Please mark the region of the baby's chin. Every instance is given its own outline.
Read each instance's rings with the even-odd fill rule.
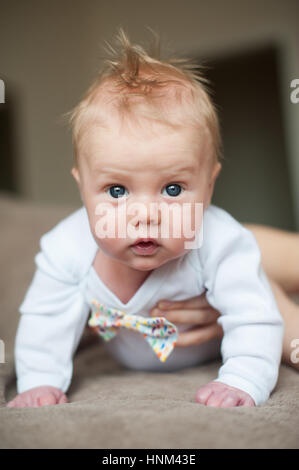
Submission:
[[[158,268],[167,262],[168,262],[169,259],[164,257],[162,258],[158,256],[153,255],[151,256],[145,256],[135,255],[134,253],[133,258],[131,255],[129,263],[131,267],[137,270],[142,271],[151,271]]]
[[[156,250],[151,254],[142,254],[128,245],[125,245],[116,249],[114,245],[107,244],[107,242],[103,244],[97,240],[98,247],[106,256],[113,259],[118,262],[126,265],[131,268],[141,271],[151,271],[158,268],[166,263],[183,256],[189,251],[184,248],[184,242],[176,240],[171,243],[163,243],[159,244]]]
[[[164,253],[158,253],[158,251],[155,255],[149,256],[142,256],[134,255],[132,259],[131,255],[128,264],[133,268],[137,270],[144,271],[150,271],[156,269],[173,260],[181,257],[185,255],[186,250],[182,250],[178,253],[171,252],[167,252],[167,250],[164,250]]]

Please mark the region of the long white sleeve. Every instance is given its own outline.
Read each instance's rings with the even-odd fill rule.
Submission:
[[[218,233],[210,231],[209,226],[204,234],[203,247],[207,245],[206,249],[200,249],[205,281],[207,301],[222,314],[218,320],[222,327],[224,332],[221,348],[223,363],[216,380],[247,392],[254,399],[256,406],[267,400],[277,381],[282,350],[283,330],[283,321],[279,311],[268,280],[262,268],[260,251],[255,238],[253,234],[221,209],[215,207],[209,212],[216,213],[230,224],[224,225]]]
[[[84,329],[88,317],[89,309],[82,292],[81,271],[75,268],[76,264],[82,268],[82,263],[77,262],[82,258],[90,258],[90,253],[84,251],[80,258],[76,247],[76,236],[78,228],[83,227],[84,213],[78,211],[42,237],[40,242],[41,250],[35,257],[37,268],[30,286],[19,309],[21,316],[18,327],[15,344],[15,360],[18,394],[31,388],[43,385],[52,385],[65,392],[68,388],[71,380],[73,369],[72,359]],[[88,239],[82,230],[80,235],[88,246]],[[82,249],[82,244],[78,246]]]

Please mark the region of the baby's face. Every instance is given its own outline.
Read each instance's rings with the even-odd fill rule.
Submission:
[[[92,233],[99,247],[108,255],[138,270],[152,270],[172,259],[178,258],[188,251],[184,242],[193,242],[200,229],[194,212],[209,206],[215,180],[221,167],[219,163],[212,167],[208,157],[210,151],[208,135],[202,137],[189,127],[179,131],[171,131],[162,125],[155,134],[141,132],[127,133],[111,126],[107,131],[94,126],[85,138],[79,158],[79,170],[73,168],[72,173],[79,185],[82,199],[87,210]],[[146,252],[132,246],[139,238],[154,238],[157,245],[150,251]],[[115,229],[105,239],[100,229],[108,227],[103,218],[107,219],[107,207],[110,221]],[[192,228],[193,238],[183,227],[183,221],[187,228]],[[175,202],[178,212],[169,212]],[[204,206],[194,205],[201,202]],[[129,213],[135,207],[137,211]],[[106,210],[100,214],[101,208]],[[160,209],[163,202],[164,210]]]

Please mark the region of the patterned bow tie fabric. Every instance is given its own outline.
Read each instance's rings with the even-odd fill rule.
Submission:
[[[92,305],[92,311],[88,323],[105,341],[110,341],[118,332],[120,327],[124,327],[141,333],[157,355],[161,362],[165,362],[175,346],[177,341],[178,333],[177,327],[163,317],[147,317],[131,314],[127,314],[119,309],[109,308],[94,299],[91,303]]]

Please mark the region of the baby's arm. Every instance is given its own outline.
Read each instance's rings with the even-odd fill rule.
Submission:
[[[59,260],[53,259],[52,254],[48,250],[46,233],[45,243],[41,243],[42,250],[35,258],[37,269],[20,309],[21,316],[18,327],[15,345],[15,360],[18,396],[10,402],[10,406],[39,406],[45,404],[61,403],[67,401],[64,393],[68,389],[73,372],[72,358],[84,329],[89,311],[89,307],[85,301],[81,291],[81,286],[63,264],[63,252]]]
[[[261,266],[261,256],[255,239],[251,232],[235,223],[231,233],[224,231],[214,241],[214,248],[205,259],[205,280],[208,302],[222,314],[218,320],[222,327],[224,332],[221,348],[223,363],[216,380],[198,390],[196,398],[200,403],[216,406],[234,406],[260,404],[267,400],[277,381],[279,367],[282,349],[283,329],[283,322],[279,312],[269,283]]]

